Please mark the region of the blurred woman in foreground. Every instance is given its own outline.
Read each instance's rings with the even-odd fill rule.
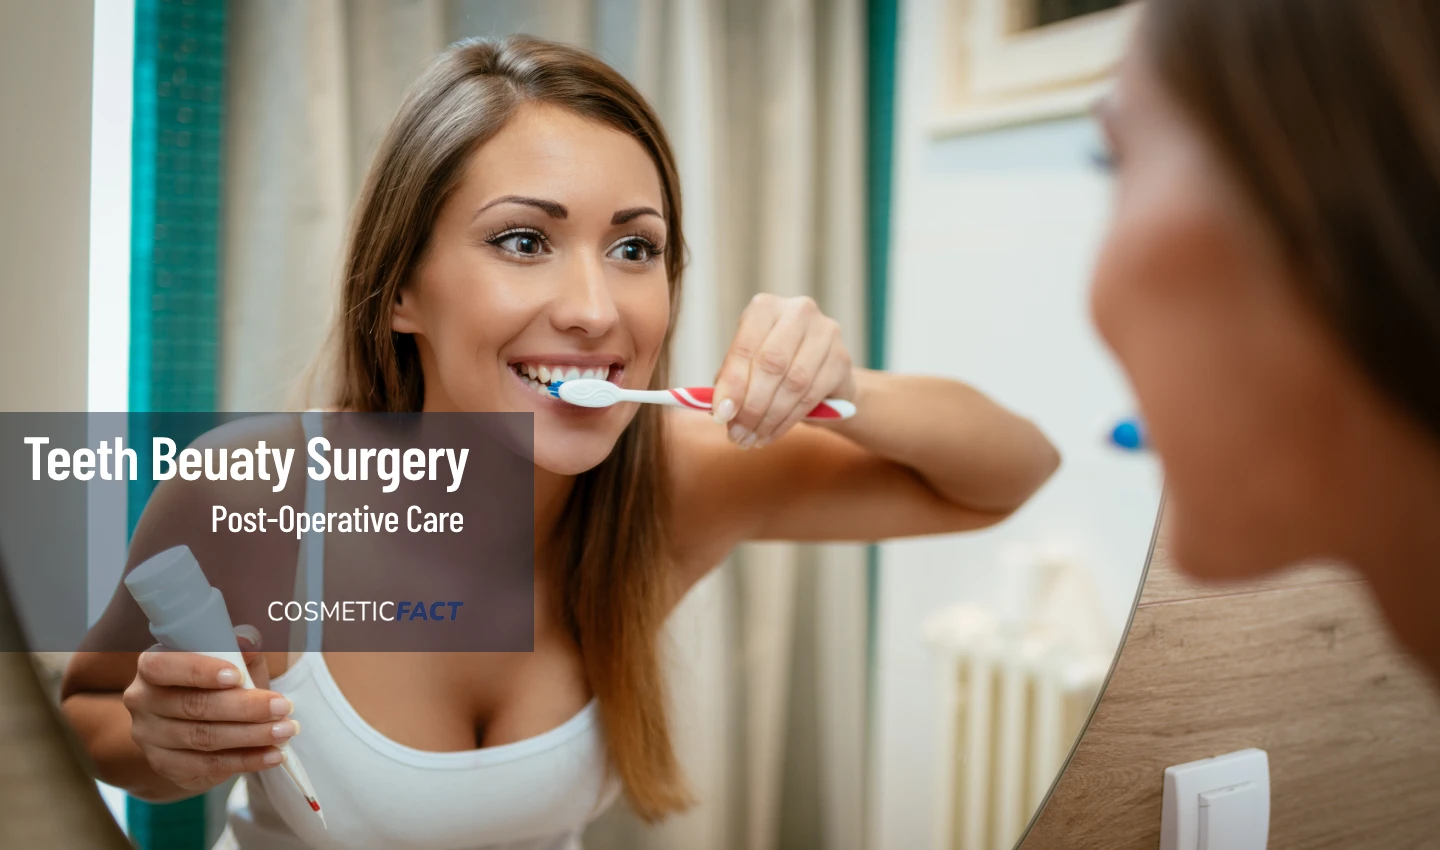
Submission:
[[[1308,559],[1340,559],[1363,572],[1402,642],[1436,672],[1440,666],[1440,463],[1440,90],[1440,4],[1405,0],[1150,0],[1139,37],[1124,65],[1115,95],[1100,110],[1118,179],[1116,217],[1095,276],[1091,304],[1098,327],[1127,370],[1166,473],[1173,552],[1187,573],[1209,579],[1247,578]]]

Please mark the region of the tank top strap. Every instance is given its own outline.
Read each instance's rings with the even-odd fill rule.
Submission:
[[[294,598],[306,607],[306,611],[317,611],[323,603],[324,573],[324,535],[323,531],[307,531],[301,542],[296,571]],[[306,446],[302,451],[306,459],[304,511],[310,514],[325,512],[325,480],[316,480],[307,473],[310,468],[308,445],[311,440],[324,434],[324,411],[312,410],[301,414]],[[323,617],[316,616],[313,620],[292,621],[290,647],[292,658],[299,651],[319,652],[322,647]],[[296,628],[303,625],[303,632]]]

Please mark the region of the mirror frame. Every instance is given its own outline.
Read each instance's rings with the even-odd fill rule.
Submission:
[[[1440,830],[1440,691],[1435,680],[1396,641],[1365,580],[1355,571],[1332,564],[1302,564],[1246,581],[1202,584],[1179,571],[1171,557],[1164,498],[1137,600],[1110,673],[1080,737],[1016,850],[1152,850],[1160,843],[1165,768],[1255,746],[1268,752],[1271,801],[1270,846],[1417,846]]]
[[[134,850],[100,795],[78,741],[44,687],[40,674],[29,651],[0,652],[0,752],[6,753],[6,764],[0,784],[0,845],[8,847],[60,847],[78,850]],[[27,647],[12,601],[3,564],[0,560],[0,643],[13,647]]]

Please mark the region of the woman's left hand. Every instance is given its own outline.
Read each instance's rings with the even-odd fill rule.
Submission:
[[[742,448],[761,447],[781,437],[827,397],[854,401],[856,384],[851,357],[841,337],[839,323],[821,312],[814,300],[808,297],[783,298],[763,293],[755,296],[742,314],[739,327],[715,381],[713,416],[718,423],[729,424],[729,438]]]

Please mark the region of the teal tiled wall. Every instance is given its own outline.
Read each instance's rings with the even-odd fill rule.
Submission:
[[[131,337],[129,391],[132,443],[148,447],[146,412],[209,412],[215,410],[219,344],[220,228],[226,20],[226,0],[136,0],[132,194]],[[131,837],[144,850],[202,850],[212,842],[220,825],[213,815],[207,819],[207,799],[203,796],[172,804],[154,805],[131,798],[126,805]],[[132,531],[152,485],[142,478],[130,484],[129,511]]]
[[[896,101],[896,67],[900,0],[868,0],[866,25],[867,45],[867,136],[866,140],[867,250],[867,366],[882,370],[886,365],[888,306],[888,275]],[[874,718],[877,647],[880,578],[879,549],[872,544],[867,550],[867,718]]]

